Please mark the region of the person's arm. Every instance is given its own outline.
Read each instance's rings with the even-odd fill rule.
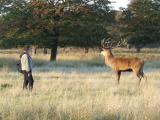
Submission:
[[[21,64],[22,70],[26,70],[24,71],[28,72],[30,71],[30,67],[28,58],[27,54],[24,54],[21,58]]]

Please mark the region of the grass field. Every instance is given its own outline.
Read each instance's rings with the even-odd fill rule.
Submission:
[[[39,55],[33,56],[34,60],[34,69],[33,74],[35,81],[34,90],[31,92],[22,90],[23,76],[16,71],[16,65],[18,58],[18,54],[16,53],[1,52],[0,55],[0,120],[159,120],[160,118],[160,55],[160,50],[148,50],[148,49],[139,54],[133,53],[129,51],[123,51],[119,52],[119,50],[115,51],[115,55],[126,56],[138,56],[145,59],[145,64],[144,71],[149,81],[142,80],[141,86],[138,86],[138,80],[134,74],[130,73],[124,73],[121,78],[120,85],[116,84],[114,72],[109,68],[104,65],[103,57],[96,52],[92,52],[85,54],[82,52],[74,52],[66,53],[60,50],[57,62],[48,63],[49,55]]]

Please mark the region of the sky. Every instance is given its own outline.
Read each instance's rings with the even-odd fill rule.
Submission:
[[[120,6],[121,7],[122,7],[126,8],[128,3],[129,3],[130,0],[109,0],[112,2],[116,2],[111,4],[114,8],[114,9],[118,10]]]

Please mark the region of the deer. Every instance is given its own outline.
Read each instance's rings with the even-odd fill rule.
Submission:
[[[118,85],[120,81],[121,72],[132,72],[138,77],[139,81],[139,86],[141,82],[141,79],[145,77],[147,82],[147,79],[143,72],[144,60],[141,59],[136,57],[130,57],[132,58],[126,57],[117,57],[113,55],[112,50],[113,46],[112,48],[112,43],[109,42],[109,40],[108,38],[106,42],[106,39],[104,39],[101,41],[102,49],[101,54],[104,56],[105,60],[105,64],[110,67],[113,71],[115,71],[117,78]],[[122,45],[118,43],[116,46],[117,47],[118,47]]]

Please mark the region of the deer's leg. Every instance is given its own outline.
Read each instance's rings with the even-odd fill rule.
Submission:
[[[139,86],[141,82],[141,80],[144,76],[143,72],[141,70],[136,73],[136,74],[139,79]]]
[[[117,79],[117,83],[119,84],[120,79],[121,71],[116,71]]]
[[[144,74],[145,81],[147,82],[147,76]]]
[[[139,80],[139,85],[140,85],[142,77],[143,77],[143,73],[142,75],[141,69],[134,69],[133,72],[135,73]]]
[[[144,73],[143,70],[140,72],[140,74],[142,77],[143,78],[146,80],[147,83],[147,78]]]
[[[137,74],[137,76],[139,79],[139,85],[140,85],[142,77],[140,74]]]
[[[142,78],[146,78],[145,79],[147,83],[147,78],[144,74],[143,69],[143,67],[142,67],[138,70],[137,75],[139,79],[139,85],[140,83]]]

